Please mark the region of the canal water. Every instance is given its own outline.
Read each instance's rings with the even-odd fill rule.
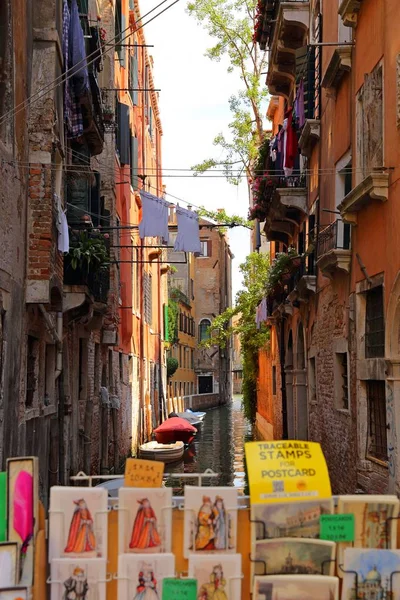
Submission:
[[[217,478],[205,478],[203,484],[207,485],[228,486],[236,486],[241,494],[246,493],[247,481],[245,470],[244,453],[244,443],[252,440],[252,429],[250,424],[244,416],[241,406],[241,396],[234,396],[233,401],[227,405],[208,410],[202,425],[199,430],[195,440],[185,452],[184,459],[180,464],[166,466],[166,472],[176,474],[168,480],[167,485],[173,486],[175,496],[183,492],[183,487],[185,483],[196,485],[196,480],[191,479],[175,478],[180,473],[202,473],[209,469],[219,474]]]

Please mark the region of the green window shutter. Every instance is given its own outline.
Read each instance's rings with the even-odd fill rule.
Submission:
[[[168,305],[166,304],[164,304],[164,339],[167,343],[168,342],[170,341],[169,330],[169,320]]]
[[[138,137],[131,136],[130,140],[131,146],[131,159],[130,163],[131,167],[131,184],[134,189],[138,189]]]

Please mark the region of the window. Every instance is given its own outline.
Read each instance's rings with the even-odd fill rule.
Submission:
[[[145,315],[144,315],[146,323],[150,325],[152,324],[152,275],[148,273],[144,273],[143,281],[144,289],[144,311]]]
[[[3,0],[0,4],[0,115],[4,115],[9,110],[13,108],[12,102],[13,82],[13,65],[11,8],[10,0]],[[0,128],[0,136],[5,142],[9,139],[12,131],[13,123],[13,118],[10,116],[1,123]]]
[[[277,394],[277,390],[276,371],[276,366],[272,366],[272,394],[275,395]],[[240,376],[239,378],[241,378]]]
[[[347,352],[336,352],[335,355],[334,374],[335,386],[335,402],[336,408],[344,410],[349,410],[349,395],[348,372],[348,356]]]
[[[120,62],[120,66],[125,66],[125,48],[123,39],[126,34],[124,33],[127,28],[126,25],[126,18],[122,11],[122,0],[116,0],[115,7],[115,30],[116,44],[115,46]],[[117,42],[121,42],[119,44]]]
[[[208,319],[203,319],[200,321],[199,328],[199,341],[201,342],[207,340],[211,337],[210,334],[209,327],[210,329],[211,321]]]
[[[210,257],[212,253],[212,245],[211,240],[201,240],[200,244],[201,248],[201,250],[199,256],[202,257]]]
[[[383,121],[383,75],[382,66],[378,65],[373,71],[364,77],[364,84],[357,96],[356,111],[357,157],[357,170],[356,174],[357,178],[356,183],[360,183],[364,178],[368,176],[373,169],[382,167],[383,163],[383,140],[384,136]]]
[[[316,391],[316,361],[315,357],[311,357],[309,360],[308,382],[309,386],[309,399],[311,404],[315,404],[317,400]]]
[[[56,348],[54,344],[46,344],[45,355],[45,392],[44,403],[46,407],[50,404],[54,404],[55,396],[55,379],[56,357]]]
[[[26,398],[25,403],[27,407],[32,407],[34,402],[38,381],[38,370],[39,348],[39,342],[37,338],[30,335],[28,335],[27,344],[27,370],[26,393]]]
[[[367,382],[368,423],[368,455],[379,460],[387,461],[387,433],[386,410],[385,385],[385,381],[377,381],[371,380]]]
[[[138,90],[139,86],[138,69],[138,49],[135,45],[129,57],[129,67],[128,80],[129,92],[133,103],[136,107],[138,104]],[[134,38],[132,43],[136,44],[137,42],[136,38]]]
[[[129,164],[131,150],[130,149],[130,135],[129,112],[129,106],[123,103],[117,102],[117,119],[116,142],[116,146],[121,164],[125,165]]]
[[[383,286],[378,286],[366,292],[366,316],[365,339],[365,358],[371,358],[384,357],[385,332],[383,298]]]
[[[211,375],[206,375],[208,376],[203,375],[198,377],[198,384],[199,394],[208,394],[213,393],[213,376]]]

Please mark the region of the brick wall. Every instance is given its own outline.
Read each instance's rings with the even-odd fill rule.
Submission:
[[[217,407],[221,405],[220,395],[216,393],[212,394],[204,394],[188,396],[184,397],[184,408],[190,408],[195,411],[200,410],[200,411],[208,409]]]

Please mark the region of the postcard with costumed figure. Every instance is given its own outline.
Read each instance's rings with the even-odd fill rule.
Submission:
[[[108,497],[106,488],[68,487],[55,486],[51,488],[49,518],[50,525],[49,540],[49,560],[62,557],[71,558],[81,557],[85,558],[102,558],[107,556],[108,508]]]
[[[164,554],[151,554],[139,555],[125,554],[119,555],[118,566],[118,600],[161,600],[162,596],[163,579],[168,578],[175,577],[175,556],[169,552]]]
[[[0,600],[29,600],[29,589],[26,587],[11,587],[7,588],[0,588]]]
[[[122,487],[119,491],[119,553],[155,553],[171,551],[172,503],[172,488],[130,488]]]
[[[280,576],[258,576],[254,578],[253,591],[252,600],[338,600],[339,596],[339,581],[338,577],[298,575],[286,575]]]
[[[338,500],[338,514],[354,514],[355,518],[355,536],[354,543],[338,543],[337,560],[338,565],[344,565],[344,549],[349,547],[377,549],[394,549],[397,545],[397,522],[396,518],[399,514],[400,502],[396,496],[372,495],[355,495],[351,496],[340,496]],[[338,567],[338,572],[339,578],[343,576],[342,570]]]
[[[272,538],[288,537],[295,538],[311,538],[318,539],[320,536],[320,516],[327,514],[332,514],[334,510],[334,504],[333,499],[324,499],[315,501],[262,504],[252,504],[251,509],[252,531],[252,542],[263,539]]]
[[[242,558],[240,554],[211,554],[207,555],[193,554],[189,556],[189,577],[196,579],[198,583],[198,600],[241,600],[242,575],[241,566],[241,560]]]
[[[187,559],[191,553],[236,553],[237,515],[238,497],[236,488],[226,487],[198,487],[186,486],[184,505],[185,514],[184,525],[184,555]]]
[[[106,600],[106,596],[107,560],[92,558],[87,560],[81,559],[62,559],[54,559],[51,563],[51,600]]]
[[[400,551],[392,550],[383,550],[352,548],[346,548],[344,551],[344,566],[342,594],[342,600],[353,600],[358,597],[367,600],[400,600],[400,579],[398,573],[400,570]],[[355,573],[357,573],[357,583],[356,580]]]
[[[334,575],[335,565],[336,544],[333,542],[320,540],[291,538],[280,538],[278,539],[261,540],[254,543],[252,549],[252,575],[278,574],[329,575]]]

